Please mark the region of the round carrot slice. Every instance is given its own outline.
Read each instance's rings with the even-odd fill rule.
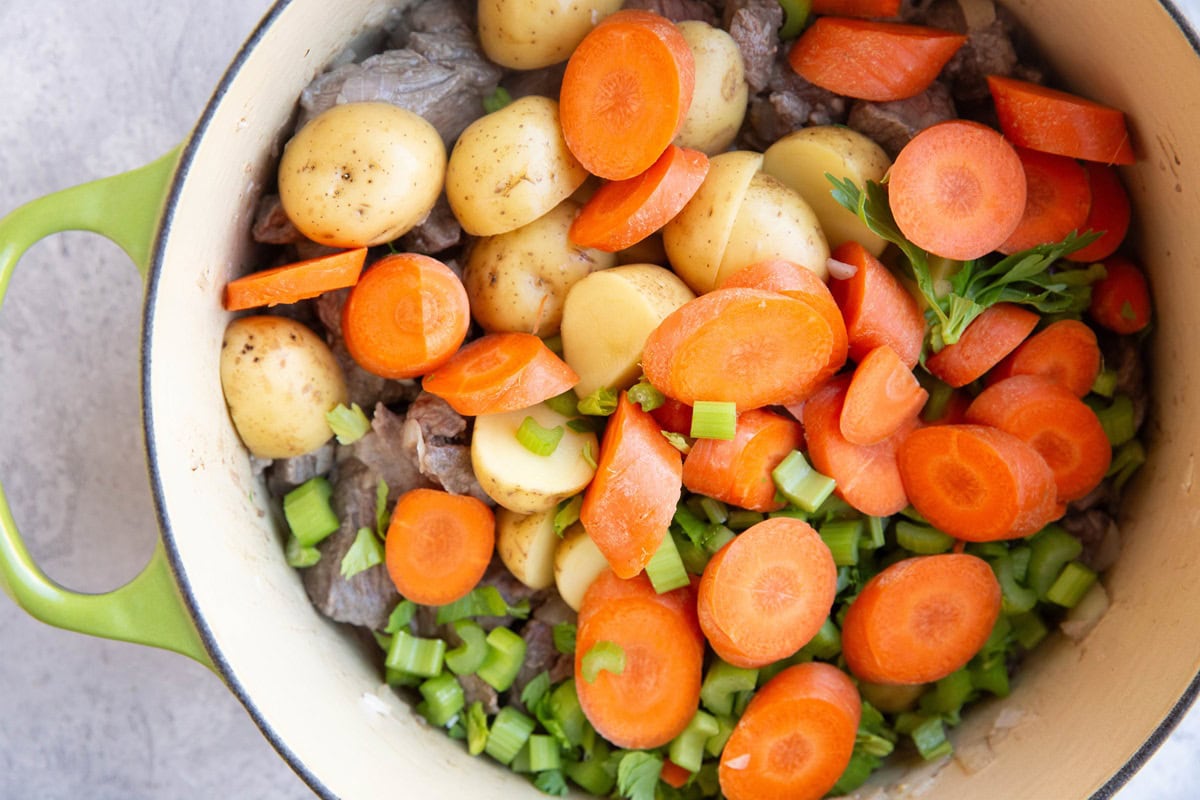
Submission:
[[[1040,375],[1062,385],[1078,397],[1082,398],[1089,393],[1101,369],[1102,356],[1095,332],[1083,322],[1071,318],[1055,321],[1027,339],[987,374],[986,378],[989,385],[1016,375]]]
[[[718,775],[722,793],[729,800],[818,800],[830,790],[845,770],[852,754],[861,713],[861,702],[858,691],[848,676],[836,667],[820,662],[810,662],[786,668],[762,686],[755,694],[737,723],[722,752]]]
[[[470,495],[454,495],[440,490],[419,488],[408,492],[399,499],[392,514],[385,543],[386,568],[399,593],[406,598],[422,605],[443,605],[459,599],[469,593],[481,579],[491,560],[495,541],[495,522],[491,508]]]
[[[738,416],[734,440],[696,439],[685,459],[682,474],[683,483],[691,492],[705,495],[742,508],[759,511],[774,511],[784,506],[776,500],[776,488],[771,474],[784,458],[803,444],[803,430],[797,421],[763,409],[753,409]]]
[[[1020,345],[1035,328],[1040,318],[1036,313],[1011,303],[1001,303],[987,308],[969,324],[955,343],[948,345],[926,359],[925,366],[929,372],[954,388],[964,386],[981,377]]]
[[[997,249],[1002,253],[1011,254],[1043,244],[1059,242],[1075,230],[1083,230],[1091,207],[1091,190],[1087,174],[1079,162],[1070,158],[1023,148],[1016,148],[1026,175],[1026,204],[1022,218],[1012,233]]]
[[[848,608],[842,631],[843,652],[850,671],[861,680],[885,684],[916,684],[936,681],[964,666],[986,642],[1000,613],[1002,592],[990,565],[974,555],[948,553],[915,557],[892,564],[870,580]]]
[[[780,517],[754,524],[727,544],[706,564],[699,586],[698,613],[702,630],[719,656],[737,667],[759,667],[793,654],[817,633],[830,611],[836,591],[837,569],[828,547],[815,530],[802,520]]]

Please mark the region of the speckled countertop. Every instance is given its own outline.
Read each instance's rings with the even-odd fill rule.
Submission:
[[[12,280],[0,321],[0,477],[34,556],[52,578],[81,591],[105,591],[133,577],[148,557],[158,533],[142,453],[137,361],[142,289],[136,272],[115,245],[90,234],[66,234],[41,242],[28,253]],[[274,752],[231,693],[201,666],[169,653],[67,633],[35,622],[0,595],[0,800],[24,798],[114,800],[237,797],[277,800],[312,797],[307,788]],[[194,124],[224,69],[269,5],[268,0],[169,0],[155,4],[128,0],[1,0],[0,5],[0,214],[51,191],[141,165],[180,142]],[[1180,800],[1200,796],[1200,712],[1192,712],[1120,795],[1120,800]],[[1200,0],[1182,0],[1177,4],[1198,20]]]

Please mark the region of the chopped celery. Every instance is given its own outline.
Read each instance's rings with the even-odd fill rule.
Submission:
[[[466,735],[469,754],[475,756],[484,752],[489,734],[487,716],[483,708],[482,701],[475,701],[466,709],[465,720]]]
[[[433,677],[441,673],[446,645],[445,640],[433,638],[422,638],[414,636],[402,628],[394,634],[385,662],[386,668],[424,677]]]
[[[852,520],[836,520],[828,522],[820,526],[819,533],[822,539],[833,555],[834,563],[838,566],[852,566],[858,564],[859,545],[864,525],[861,518]]]
[[[772,472],[772,477],[778,490],[787,500],[805,511],[811,513],[817,510],[833,491],[836,485],[833,479],[820,473],[814,469],[800,451],[794,449]]]
[[[1013,615],[1010,619],[1012,623],[1014,636],[1018,644],[1027,651],[1031,650],[1048,635],[1049,630],[1039,615],[1032,611],[1026,613]]]
[[[1118,447],[1133,439],[1136,434],[1136,421],[1132,400],[1128,395],[1117,394],[1108,405],[1097,403],[1089,402],[1101,424],[1111,444],[1114,448]]]
[[[445,727],[465,706],[465,695],[462,687],[454,676],[448,673],[442,673],[426,680],[420,685],[419,690],[425,702],[426,716],[430,723],[438,727]]]
[[[729,509],[728,518],[723,522],[726,526],[735,531],[739,531],[744,530],[761,521],[766,517],[760,512],[742,509]]]
[[[581,665],[580,674],[586,682],[592,683],[598,678],[601,671],[606,671],[618,675],[623,673],[625,666],[625,653],[619,644],[606,640],[595,643],[583,656]]]
[[[726,505],[720,501],[710,497],[702,496],[699,504],[704,514],[710,523],[715,524],[725,524],[729,516],[729,511]]]
[[[582,746],[585,732],[589,724],[584,714],[578,698],[574,678],[568,678],[551,691],[548,701],[548,710],[553,719],[557,721],[566,740],[574,747]]]
[[[561,768],[562,762],[558,742],[553,736],[542,734],[534,734],[529,737],[528,743],[530,760],[530,769],[534,772],[541,772],[547,770],[557,770]]]
[[[926,555],[943,553],[949,551],[954,545],[954,538],[949,535],[930,526],[918,524],[905,520],[898,520],[894,527],[897,543],[903,548],[917,554]]]
[[[509,628],[498,627],[491,630],[486,637],[487,651],[482,664],[475,673],[498,692],[506,691],[513,683],[523,662],[526,650],[526,644],[523,638]]]
[[[1097,573],[1078,561],[1070,561],[1062,570],[1046,594],[1047,600],[1063,607],[1072,608],[1077,604],[1098,579]]]
[[[527,450],[535,455],[547,457],[554,453],[565,432],[563,427],[559,425],[549,428],[543,427],[531,416],[526,416],[518,428],[515,435],[519,443]]]
[[[573,389],[568,389],[562,393],[546,400],[545,403],[549,408],[564,417],[574,417],[579,414],[578,405],[578,398]]]
[[[1047,594],[1067,563],[1077,558],[1082,552],[1082,542],[1058,525],[1049,525],[1029,539],[1031,553],[1028,568],[1027,583],[1037,594],[1040,599],[1047,599]]]
[[[736,692],[754,690],[760,672],[756,669],[739,668],[719,659],[714,659],[706,674],[701,687],[700,696],[703,706],[718,715],[728,715],[732,713]]]
[[[485,748],[486,753],[500,763],[509,765],[528,741],[536,726],[535,721],[511,706],[504,706],[497,714],[492,724]]]
[[[479,624],[469,619],[464,619],[453,622],[455,633],[463,640],[463,644],[447,652],[444,657],[445,664],[454,673],[458,675],[474,674],[483,664],[488,653],[487,634]]]
[[[721,732],[717,718],[699,709],[684,730],[671,741],[668,750],[670,760],[677,765],[686,769],[690,772],[698,771],[704,758],[706,744],[709,738]]]
[[[832,660],[840,654],[842,648],[840,630],[831,618],[826,618],[813,638],[802,648],[802,652],[814,658],[825,660]]]
[[[1014,558],[1007,550],[997,557],[989,559],[989,563],[1002,589],[1002,597],[1003,611],[1007,614],[1015,614],[1030,611],[1036,604],[1038,599],[1036,591],[1019,583],[1015,576]]]
[[[321,555],[320,551],[315,547],[303,545],[295,536],[289,536],[285,553],[285,557],[288,565],[297,568],[306,568],[314,565],[320,561]]]
[[[642,379],[628,390],[629,400],[637,404],[646,412],[650,412],[662,406],[665,402],[665,395],[646,380]]]
[[[608,387],[600,387],[579,401],[578,406],[579,413],[594,416],[608,416],[615,412],[618,402],[618,394]]]
[[[948,714],[957,712],[968,699],[974,689],[970,671],[964,668],[956,671],[939,680],[921,697],[921,707],[923,711],[933,714]]]
[[[352,403],[349,408],[340,403],[324,415],[339,444],[344,445],[352,444],[362,438],[371,428],[371,422],[357,403]]]
[[[367,527],[362,527],[357,530],[355,541],[344,555],[340,564],[340,572],[342,577],[347,580],[372,567],[384,563],[384,551],[383,546],[373,530]]]
[[[953,748],[946,736],[942,719],[936,715],[924,720],[911,731],[910,735],[920,755],[926,760],[931,760],[948,755],[953,752]]]
[[[559,503],[553,518],[553,527],[557,535],[562,536],[567,528],[579,521],[582,504],[583,494],[578,494]]]
[[[700,438],[722,440],[733,440],[735,436],[737,415],[735,403],[727,401],[696,401],[693,406],[690,435],[694,439]]]
[[[309,480],[287,493],[283,500],[283,511],[287,524],[293,535],[303,547],[313,547],[334,532],[340,527],[340,523],[331,505],[332,487],[326,478],[317,476]]]
[[[668,532],[663,538],[660,545],[645,567],[645,571],[655,590],[660,594],[689,585],[691,580],[678,551],[673,536]]]

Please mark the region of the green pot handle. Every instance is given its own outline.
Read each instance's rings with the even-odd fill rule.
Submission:
[[[7,501],[0,486],[0,587],[33,617],[51,625],[96,636],[160,647],[186,655],[211,668],[212,663],[180,594],[160,538],[146,567],[129,583],[113,591],[99,594],[76,593],[58,585],[42,572],[31,557],[17,529]],[[30,246],[48,235],[69,230],[84,230],[99,233],[122,247],[145,278],[159,220],[180,154],[180,147],[151,163],[129,172],[60,191],[24,205],[0,220],[0,299],[1,303],[17,261]]]

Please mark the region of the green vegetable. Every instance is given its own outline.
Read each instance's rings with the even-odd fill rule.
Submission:
[[[527,450],[536,455],[545,457],[553,454],[562,438],[565,432],[563,426],[559,425],[549,428],[543,427],[531,416],[526,416],[516,431],[516,437],[519,443]]]
[[[699,709],[687,726],[669,745],[668,753],[672,762],[690,772],[697,772],[702,765],[707,740],[721,731],[717,718]]]
[[[545,401],[546,405],[562,416],[567,417],[573,417],[579,414],[578,405],[578,398],[573,389],[569,389],[564,392]]]
[[[563,501],[558,504],[553,520],[553,527],[556,533],[561,537],[568,527],[579,521],[583,498],[582,493]]]
[[[800,451],[794,449],[772,472],[772,478],[779,492],[787,501],[809,513],[815,512],[832,493],[836,485],[833,479],[816,471]]]
[[[302,547],[313,547],[340,528],[340,523],[331,506],[332,487],[326,478],[317,476],[309,480],[287,493],[283,500],[283,512],[290,531]]]
[[[347,580],[360,573],[372,567],[383,563],[384,555],[382,544],[370,528],[363,527],[358,529],[354,542],[344,555],[340,565],[340,571],[343,578]]]
[[[554,625],[552,631],[555,647],[558,652],[565,655],[573,654],[575,650],[576,634],[577,630],[575,624],[564,622]]]
[[[318,548],[304,545],[294,536],[289,536],[286,547],[285,556],[287,563],[294,568],[305,568],[313,566],[320,561],[321,555]]]
[[[1046,594],[1047,600],[1063,607],[1072,608],[1077,605],[1098,578],[1097,573],[1081,563],[1073,560],[1065,566]]]
[[[737,414],[735,403],[726,401],[696,401],[693,406],[690,434],[692,439],[701,438],[723,440],[731,440],[735,438]]]
[[[493,722],[485,747],[485,752],[497,761],[506,765],[510,765],[519,751],[523,748],[536,727],[535,721],[509,705],[500,709]]]
[[[359,405],[353,402],[349,408],[340,403],[326,414],[326,419],[338,442],[342,445],[349,445],[361,439],[371,428],[370,421]]]
[[[597,679],[601,671],[607,671],[619,675],[623,673],[625,666],[625,654],[623,648],[615,642],[604,640],[595,643],[583,657],[581,665],[581,675],[586,682],[592,683]]]
[[[462,687],[454,676],[448,673],[442,673],[425,681],[420,685],[419,690],[425,702],[425,716],[431,724],[440,727],[446,726],[465,707],[464,692]]]
[[[700,692],[700,697],[703,706],[717,715],[728,715],[732,713],[734,704],[734,697],[738,692],[754,690],[760,670],[735,667],[718,658],[714,658],[703,680]]]
[[[385,660],[386,668],[405,673],[425,677],[436,677],[442,670],[446,644],[442,639],[417,637],[402,629],[396,632]]]
[[[861,518],[854,520],[836,520],[828,522],[820,526],[818,531],[823,541],[829,548],[837,566],[852,566],[858,564],[859,544],[864,526]]]
[[[646,412],[650,412],[662,406],[665,402],[665,395],[659,390],[643,378],[639,382],[629,389],[627,393],[630,400],[638,405]]]
[[[499,110],[512,103],[513,99],[508,91],[503,87],[497,87],[493,93],[486,97],[482,101],[484,112],[489,114]]]
[[[600,387],[584,398],[579,401],[578,408],[579,413],[595,416],[608,416],[615,412],[618,402],[618,394],[608,387]]]
[[[467,618],[453,622],[455,633],[463,640],[463,644],[447,652],[444,657],[446,666],[456,675],[466,675],[476,673],[484,663],[488,650],[485,630],[477,623]]]
[[[475,756],[484,752],[489,734],[486,714],[483,708],[482,701],[475,701],[466,710],[465,719],[466,735],[468,751],[471,755]]]
[[[482,665],[477,669],[476,674],[498,692],[506,691],[513,683],[523,662],[526,650],[526,644],[523,638],[509,628],[498,627],[491,630],[486,637],[488,648]]]
[[[656,800],[656,792],[663,763],[661,756],[641,751],[629,751],[622,756],[618,765],[617,780],[617,789],[620,795],[631,800]]]
[[[784,12],[784,22],[779,31],[780,40],[786,41],[796,38],[806,25],[811,9],[811,0],[778,0]]]
[[[691,580],[672,536],[668,533],[663,539],[659,547],[644,568],[656,592],[661,594],[690,584]]]

